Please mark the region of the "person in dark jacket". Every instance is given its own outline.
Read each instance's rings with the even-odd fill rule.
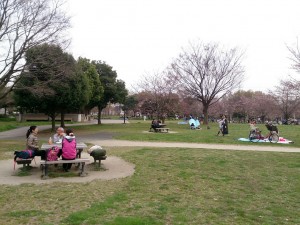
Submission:
[[[229,133],[228,130],[228,121],[226,116],[224,114],[223,117],[222,131],[223,137],[224,135]]]

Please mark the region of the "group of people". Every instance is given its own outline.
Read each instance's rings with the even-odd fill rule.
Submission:
[[[160,128],[162,124],[160,120],[157,120],[153,119],[151,123],[150,132],[152,128],[154,131],[156,128]]]
[[[217,120],[217,121],[219,125],[219,130],[217,134],[218,137],[220,134],[224,136],[225,135],[229,133],[228,130],[228,121],[226,115],[222,115],[221,114],[220,119]]]
[[[279,131],[276,125],[275,125],[271,122],[267,121],[266,120],[265,125],[268,131],[269,131],[267,135],[265,136],[262,135],[260,130],[256,125],[256,120],[252,119],[253,120],[249,120],[250,132],[250,136],[257,139],[265,139],[269,138],[272,133],[273,132],[277,132],[275,133],[279,134]]]
[[[65,133],[64,132],[64,128],[60,127],[56,129],[56,134],[53,135],[53,141],[56,143],[61,143],[62,147],[58,153],[58,157],[62,156],[62,160],[73,160],[75,159],[77,154],[76,143],[76,139],[72,129],[67,129]],[[46,160],[47,154],[46,156],[47,152],[46,150],[39,150],[37,133],[38,135],[38,127],[36,126],[30,126],[26,134],[26,149],[29,150],[33,150],[35,154],[35,156],[41,156],[41,160]],[[70,163],[65,163],[63,164],[63,168],[67,173],[71,168],[72,164]]]

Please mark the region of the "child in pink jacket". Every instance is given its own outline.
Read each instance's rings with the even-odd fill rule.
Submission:
[[[74,160],[76,157],[77,152],[76,147],[76,139],[71,129],[67,129],[66,132],[66,136],[63,138],[62,143],[62,159],[65,160]],[[71,169],[72,163],[64,163],[63,166],[64,170],[67,172]]]

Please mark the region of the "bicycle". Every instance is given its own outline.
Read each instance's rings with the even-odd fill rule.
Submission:
[[[275,131],[270,131],[268,138],[269,142],[273,143],[277,143],[279,140],[279,136],[277,132]]]
[[[265,125],[268,130],[269,130],[269,135],[268,133],[267,137],[270,143],[277,143],[279,141],[279,137],[278,133],[279,133],[277,126],[271,123],[268,123]]]

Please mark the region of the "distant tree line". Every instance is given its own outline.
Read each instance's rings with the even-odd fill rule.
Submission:
[[[227,50],[219,47],[219,45],[212,43],[207,44],[196,42],[189,45],[171,64],[167,69],[159,73],[147,74],[143,77],[136,89],[136,96],[138,103],[135,111],[139,111],[142,114],[162,119],[176,115],[181,116],[187,116],[192,115],[196,117],[202,117],[204,124],[208,123],[209,118],[217,118],[222,114],[228,115],[229,119],[245,123],[248,119],[255,118],[263,122],[266,120],[281,120],[286,121],[295,117],[300,118],[300,81],[290,77],[280,81],[278,85],[265,93],[258,91],[250,91],[239,90],[240,85],[243,80],[244,69],[241,63],[243,54],[236,48]],[[297,44],[295,47],[287,47],[291,54],[292,66],[296,72],[300,73],[300,51]]]

